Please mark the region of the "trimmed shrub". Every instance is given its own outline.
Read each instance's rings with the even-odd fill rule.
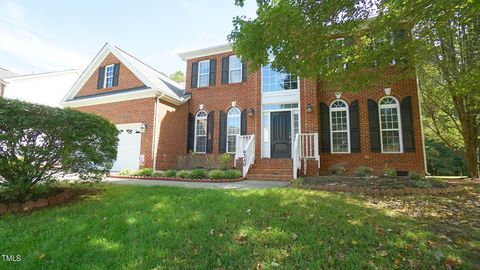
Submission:
[[[221,170],[213,170],[209,172],[209,177],[212,179],[221,179],[225,177],[224,174],[225,173]]]
[[[231,160],[231,155],[227,153],[225,153],[219,156],[219,162],[221,169],[226,170],[227,170],[230,164]]]
[[[123,169],[123,170],[119,172],[119,175],[125,176],[129,176],[133,175],[134,171],[130,169]]]
[[[70,109],[65,109],[33,104],[17,100],[0,98],[0,188],[3,194],[11,192],[9,196],[12,200],[23,201],[29,199],[37,185],[44,184],[50,184],[63,174],[76,174],[81,181],[99,181],[112,167],[117,155],[118,130],[112,123],[103,117]]]
[[[359,166],[356,171],[356,174],[361,177],[364,177],[372,175],[374,171],[373,168],[372,168],[365,166]]]
[[[414,171],[410,171],[408,174],[408,178],[412,180],[421,180],[422,178],[422,177],[419,173]]]
[[[177,171],[172,169],[168,170],[164,173],[165,178],[166,177],[176,177],[177,173]]]
[[[397,176],[397,171],[395,169],[387,167],[385,167],[384,171],[384,175],[389,178],[396,178]]]
[[[207,174],[205,170],[203,169],[195,169],[190,172],[190,178],[197,179],[203,179],[207,178]]]
[[[239,178],[243,175],[242,174],[239,170],[232,169],[228,169],[230,170],[226,170],[224,173],[225,178],[230,179],[234,179]]]
[[[415,186],[419,188],[432,188],[432,184],[430,182],[422,180],[420,180],[415,182]]]
[[[191,178],[191,173],[189,171],[185,170],[180,170],[182,171],[178,171],[176,175],[177,177],[182,178]]]
[[[154,171],[152,168],[144,168],[139,170],[134,173],[135,176],[152,176]]]
[[[160,171],[154,171],[152,175],[152,176],[159,177],[163,177],[164,176],[164,172]]]

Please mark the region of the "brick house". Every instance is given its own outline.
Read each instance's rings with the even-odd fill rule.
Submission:
[[[112,170],[116,171],[126,168],[150,167],[160,170],[192,166],[215,167],[218,156],[224,153],[230,153],[235,161],[236,166],[243,169],[246,176],[251,179],[290,180],[300,174],[310,175],[327,174],[332,167],[342,165],[351,173],[360,166],[372,167],[377,173],[382,173],[385,167],[396,169],[399,173],[416,172],[425,173],[425,159],[417,84],[415,77],[378,89],[371,89],[355,93],[337,93],[323,90],[321,84],[272,70],[268,64],[254,72],[248,72],[249,67],[236,56],[228,44],[181,53],[180,58],[186,62],[186,82],[184,88],[167,77],[119,48],[106,44],[76,82],[62,102],[64,106],[101,115],[112,121],[120,130],[120,140],[117,160]]]

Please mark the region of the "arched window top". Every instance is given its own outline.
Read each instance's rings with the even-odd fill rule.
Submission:
[[[231,108],[228,112],[228,116],[230,117],[239,116],[241,114],[240,110],[236,107]]]
[[[335,100],[331,105],[331,109],[334,110],[342,110],[347,109],[348,106],[346,102],[342,100]]]
[[[199,118],[205,118],[207,117],[207,113],[204,111],[202,110],[198,112],[197,113],[196,117]]]
[[[382,98],[379,103],[381,107],[382,106],[398,106],[398,100],[393,97],[388,96],[383,98]]]

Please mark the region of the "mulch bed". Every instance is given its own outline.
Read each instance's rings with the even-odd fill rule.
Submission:
[[[340,192],[358,193],[375,196],[394,195],[423,194],[441,194],[454,193],[464,191],[465,186],[480,184],[478,179],[463,180],[442,181],[433,179],[425,180],[433,186],[430,188],[419,188],[414,184],[418,181],[402,177],[396,178],[379,177],[375,176],[365,177],[337,176],[322,176],[318,177],[308,177],[304,179],[304,183],[296,187],[304,189]]]
[[[373,189],[389,189],[412,188],[416,188],[418,187],[414,184],[418,181],[409,179],[404,177],[392,178],[376,176],[363,177],[341,176],[330,176],[308,177],[304,178],[304,183],[307,185],[332,185],[354,187],[359,187]],[[431,183],[433,188],[443,188],[449,186],[447,183],[441,181],[433,180],[426,180]]]
[[[24,202],[0,202],[0,215],[10,212],[28,212],[34,210],[45,208],[51,206],[63,204],[70,202],[82,196],[92,194],[98,193],[99,189],[80,189],[58,188],[53,188],[48,192],[38,196],[34,199],[29,200]]]
[[[187,178],[169,177],[165,177],[143,176],[133,176],[113,175],[109,175],[110,178],[128,179],[149,180],[173,181],[190,182],[204,182],[217,183],[234,182],[238,182],[244,180],[246,179],[243,177],[232,179],[197,179]]]

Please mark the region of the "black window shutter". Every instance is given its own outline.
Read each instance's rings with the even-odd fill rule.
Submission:
[[[192,63],[191,78],[191,88],[197,88],[198,82],[198,62],[194,62]]]
[[[227,55],[226,57],[222,57],[222,74],[221,83],[224,84],[228,84],[229,82],[229,58]]]
[[[208,113],[207,120],[207,138],[206,149],[206,153],[212,153],[213,151],[213,140],[214,122],[214,111],[212,111]]]
[[[412,99],[410,96],[404,98],[401,103],[401,116],[402,126],[403,144],[404,152],[414,152],[415,150],[414,133],[413,129],[412,104]]]
[[[330,121],[329,106],[324,103],[320,103],[320,117],[321,125],[320,130],[321,130],[320,134],[321,138],[321,151],[324,152],[330,152]]]
[[[210,86],[214,86],[216,83],[216,60],[212,59],[211,61],[210,59],[210,69],[209,80],[209,84]]]
[[[247,69],[247,64],[242,62],[242,82],[246,82],[247,80],[247,74],[248,76]]]
[[[349,109],[350,125],[350,136],[351,152],[360,152],[361,147],[360,146],[360,131],[359,110],[359,103],[357,99],[356,101],[352,102]]]
[[[219,153],[224,153],[226,152],[226,148],[227,124],[227,117],[225,112],[224,111],[220,111],[219,132]]]
[[[194,151],[194,139],[195,133],[194,135],[195,129],[195,116],[191,113],[189,113],[188,118],[188,129],[187,148],[187,152],[189,152],[189,153]]]
[[[114,67],[113,86],[118,86],[119,73],[120,65],[121,64],[115,64]]]
[[[247,133],[247,109],[244,109],[241,114],[241,130],[240,134],[242,135],[246,135]]]
[[[368,112],[369,122],[370,136],[370,140],[371,152],[381,152],[380,131],[378,106],[376,102],[370,99],[368,101]]]
[[[98,73],[97,89],[102,89],[104,85],[104,79],[105,71],[105,67],[100,67]]]

